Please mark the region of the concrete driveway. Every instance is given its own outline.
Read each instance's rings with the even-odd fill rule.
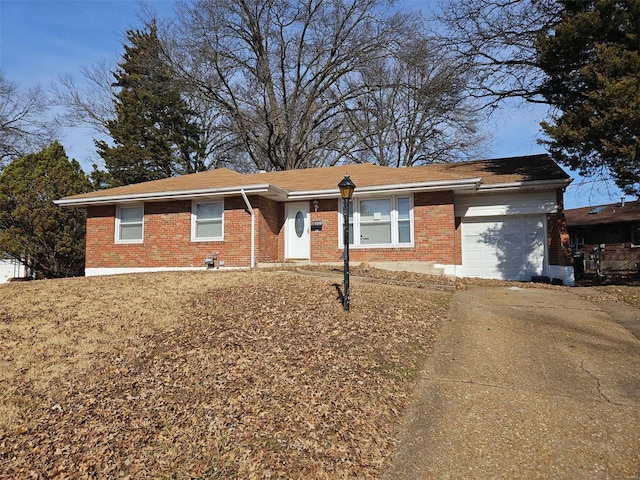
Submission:
[[[595,290],[580,288],[472,287],[455,293],[450,311],[450,321],[444,325],[437,338],[434,351],[421,375],[413,404],[405,418],[399,448],[392,467],[383,477],[388,480],[431,479],[538,478],[555,479],[640,479],[640,340],[633,332],[640,335],[640,311],[612,301]]]

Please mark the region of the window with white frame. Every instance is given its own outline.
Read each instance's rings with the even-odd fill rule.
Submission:
[[[413,242],[413,220],[412,201],[411,197],[390,196],[392,197],[354,199],[350,202],[349,229],[350,245],[357,247],[411,246]],[[342,211],[340,211],[340,233],[339,244],[343,245],[342,232]],[[340,204],[342,209],[342,200]]]
[[[144,208],[141,204],[134,206],[118,206],[116,214],[116,243],[143,243]]]
[[[224,203],[221,201],[213,202],[194,202],[192,206],[192,241],[200,241],[223,240],[223,225]]]

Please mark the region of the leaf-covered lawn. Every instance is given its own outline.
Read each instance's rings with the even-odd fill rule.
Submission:
[[[16,283],[0,286],[0,477],[69,478],[375,478],[385,469],[393,453],[398,418],[407,404],[414,374],[428,352],[439,322],[445,317],[451,292],[353,282],[351,313],[343,313],[334,279],[275,272],[259,271],[163,273]]]

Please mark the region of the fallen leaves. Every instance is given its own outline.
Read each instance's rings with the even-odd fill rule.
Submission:
[[[346,314],[337,300],[332,279],[299,276],[290,272],[205,272],[154,274],[13,284],[0,290],[3,321],[0,325],[0,379],[6,388],[0,397],[0,412],[13,412],[11,419],[0,414],[0,477],[69,478],[374,478],[382,472],[394,450],[397,421],[409,399],[411,382],[428,352],[439,321],[445,316],[451,293],[361,283],[352,284],[352,311]],[[18,302],[22,294],[38,302]]]

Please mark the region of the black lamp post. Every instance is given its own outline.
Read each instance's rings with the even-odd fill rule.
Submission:
[[[346,174],[345,176],[338,185],[343,202],[343,224],[344,264],[344,286],[343,307],[345,311],[350,311],[349,271],[349,203],[356,186]]]

